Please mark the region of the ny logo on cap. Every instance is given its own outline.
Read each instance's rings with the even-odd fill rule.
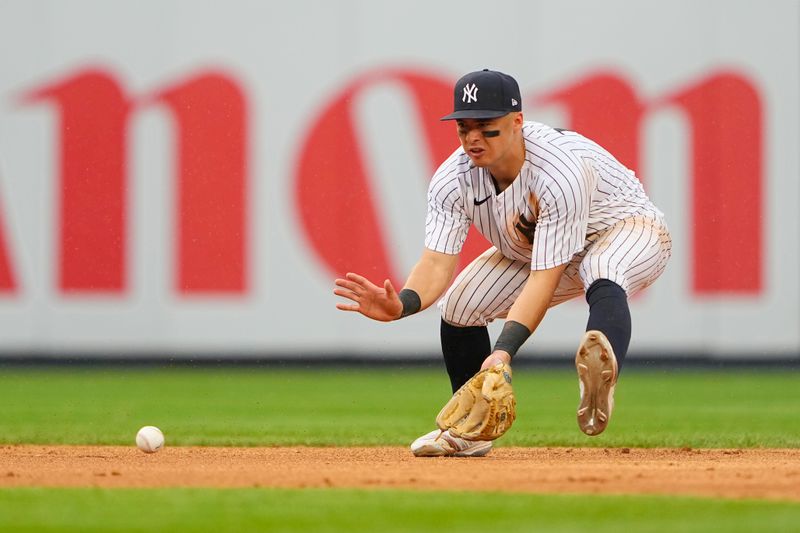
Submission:
[[[462,102],[468,103],[477,102],[477,93],[478,89],[475,83],[471,84],[464,85],[463,91]]]

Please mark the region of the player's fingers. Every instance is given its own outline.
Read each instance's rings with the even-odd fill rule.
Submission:
[[[358,302],[360,299],[359,295],[349,290],[343,289],[338,289],[338,288],[333,291],[335,295],[349,299]]]
[[[366,291],[364,287],[356,283],[347,280],[337,279],[335,282],[336,286],[349,290],[357,294],[362,294]]]
[[[360,310],[360,307],[356,304],[345,304],[337,303],[336,306],[337,309],[345,311],[354,311],[356,312]]]
[[[388,298],[392,299],[396,297],[396,292],[390,280],[386,279],[384,283],[384,289]]]
[[[360,275],[353,273],[347,273],[345,277],[349,280],[358,284],[365,287],[374,286],[368,279]]]

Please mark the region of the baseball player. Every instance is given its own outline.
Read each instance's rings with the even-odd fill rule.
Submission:
[[[422,311],[440,299],[442,349],[453,392],[480,370],[501,362],[508,363],[540,323],[548,308],[583,294],[589,306],[589,318],[575,358],[580,394],[576,421],[585,435],[598,435],[607,427],[612,411],[615,386],[632,335],[628,298],[655,281],[663,271],[671,253],[671,240],[663,215],[649,200],[636,176],[599,145],[577,133],[523,120],[519,85],[510,75],[486,69],[464,75],[454,86],[454,111],[441,119],[455,121],[461,146],[437,169],[429,185],[424,252],[399,293],[387,279],[380,286],[353,272],[335,281],[334,294],[351,301],[336,303],[339,310],[358,312],[377,321],[394,321]],[[484,456],[491,450],[492,441],[467,441],[437,429],[413,441],[411,449],[416,456]],[[475,226],[493,245],[464,269],[451,284],[459,255],[471,224]],[[506,321],[493,347],[490,342],[487,324],[500,317]]]

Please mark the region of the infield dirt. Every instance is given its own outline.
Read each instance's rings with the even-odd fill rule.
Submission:
[[[548,493],[657,494],[800,501],[800,449],[728,449],[524,448],[500,447],[484,458],[414,458],[405,447],[252,447],[168,447],[154,454],[146,454],[131,446],[62,446],[0,445],[0,487],[40,486],[47,487],[274,487],[291,488],[326,487],[380,489],[473,490]]]

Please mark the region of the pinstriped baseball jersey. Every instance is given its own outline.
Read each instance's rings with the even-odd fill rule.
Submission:
[[[671,238],[666,227],[662,222],[639,216],[624,219],[606,230],[588,237],[585,248],[575,255],[564,271],[550,303],[551,307],[581,295],[597,280],[606,279],[620,285],[630,297],[651,284],[663,273],[671,254]],[[530,266],[527,261],[508,259],[494,247],[490,248],[470,263],[457,277],[439,304],[443,319],[450,324],[464,326],[482,326],[498,318],[504,318],[522,290],[529,276]]]
[[[531,263],[530,269],[540,270],[554,267],[568,262],[585,247],[587,241],[623,220],[637,216],[662,222],[664,216],[649,200],[636,176],[599,145],[575,132],[558,130],[540,123],[526,121],[523,126],[525,159],[519,175],[506,190],[499,191],[489,171],[475,166],[460,146],[436,171],[429,185],[425,246],[431,250],[454,255],[460,252],[470,226],[474,225],[507,258]]]

